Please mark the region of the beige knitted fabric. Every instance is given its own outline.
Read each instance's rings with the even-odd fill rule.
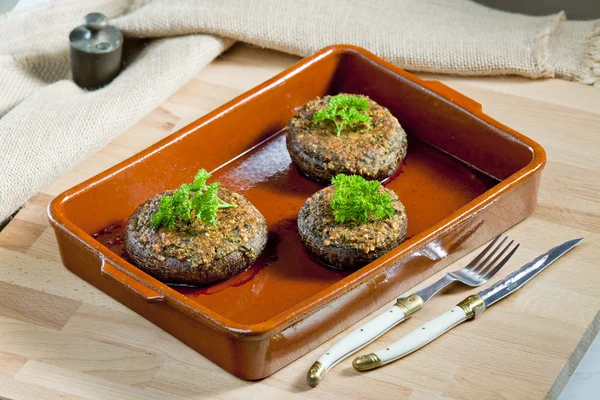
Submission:
[[[0,17],[0,221],[53,179],[93,153],[157,106],[208,63],[236,40],[300,55],[307,55],[333,43],[352,43],[366,48],[394,63],[409,70],[474,75],[516,74],[534,78],[554,76],[600,86],[600,21],[582,22],[566,21],[563,13],[545,17],[532,17],[496,11],[465,0],[178,0],[50,0],[39,7],[11,12]],[[70,79],[68,34],[88,12],[103,11],[128,38],[151,38],[145,48],[136,55],[128,54],[126,69],[109,86],[93,92],[81,91]]]

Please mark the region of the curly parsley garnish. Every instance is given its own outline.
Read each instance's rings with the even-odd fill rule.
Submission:
[[[346,126],[359,123],[371,125],[371,118],[363,112],[369,109],[369,103],[367,99],[356,96],[339,94],[331,98],[326,108],[315,113],[313,117],[313,122],[315,125],[323,121],[330,120],[335,124],[337,130],[336,134],[338,137]]]
[[[356,175],[351,175],[339,174],[333,178],[331,182],[336,187],[330,204],[336,221],[341,222],[355,221],[361,224],[365,223],[369,220],[377,220],[391,217],[395,211],[391,196],[387,192],[380,190],[381,182],[374,180],[370,181]]]
[[[221,183],[215,182],[207,186],[206,181],[212,176],[206,170],[202,169],[198,171],[192,184],[184,184],[171,195],[166,195],[162,197],[159,203],[158,209],[154,214],[150,223],[152,227],[157,228],[161,225],[168,229],[172,229],[177,220],[190,221],[193,216],[211,225],[216,225],[216,215],[219,209],[226,208],[233,208],[238,207],[234,204],[228,203],[218,198],[217,193]]]

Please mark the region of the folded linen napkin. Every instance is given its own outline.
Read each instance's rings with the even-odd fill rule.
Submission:
[[[50,0],[32,7],[13,11],[0,17],[0,222],[52,180],[92,154],[164,101],[176,90],[236,40],[303,56],[335,43],[349,43],[359,45],[408,70],[467,75],[515,74],[532,78],[557,77],[600,86],[600,21],[567,22],[564,13],[539,18],[497,11],[465,0],[382,0],[378,1],[340,0],[177,0]],[[70,79],[68,34],[86,14],[94,11],[102,12],[129,38],[149,38],[148,45],[131,59],[127,67],[112,83],[97,91],[87,92],[77,87]]]

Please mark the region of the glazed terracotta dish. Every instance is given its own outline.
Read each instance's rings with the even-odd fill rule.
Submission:
[[[351,46],[331,46],[303,60],[277,76],[210,113],[135,156],[58,196],[49,206],[49,217],[56,233],[63,262],[67,268],[193,348],[229,372],[243,379],[258,379],[270,375],[439,270],[530,215],[535,209],[541,172],[545,162],[545,151],[536,143],[485,115],[479,104],[437,82],[424,81],[359,48]],[[287,152],[286,133],[289,122],[309,100],[339,93],[361,93],[388,110],[407,134],[408,150],[400,167],[382,185],[395,193],[404,206],[408,224],[404,241],[358,270],[329,269],[308,252],[298,232],[298,216],[305,201],[327,186],[301,173]],[[206,168],[223,187],[242,196],[264,216],[268,239],[264,249],[253,265],[232,277],[199,287],[167,285],[139,268],[124,253],[126,223],[135,210],[154,196],[189,182],[200,168]]]

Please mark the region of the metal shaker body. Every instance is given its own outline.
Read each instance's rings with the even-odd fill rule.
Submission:
[[[69,34],[71,63],[73,79],[78,86],[91,90],[99,88],[111,82],[119,73],[121,68],[123,44],[123,35],[116,27],[108,25],[107,17],[100,13],[91,13],[86,16],[83,25],[76,28]]]

